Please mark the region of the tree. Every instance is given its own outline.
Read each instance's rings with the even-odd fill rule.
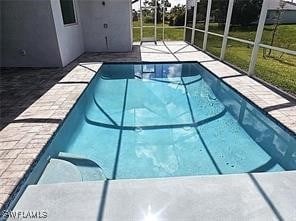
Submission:
[[[207,6],[207,0],[200,0],[197,5],[197,10],[196,8],[197,13],[196,16],[196,23],[198,27],[201,22],[201,24],[205,22],[206,18]]]
[[[138,21],[138,16],[139,18],[138,13],[134,8],[132,11],[132,15],[133,21]]]
[[[227,12],[228,8],[228,1],[226,0],[214,0],[212,1],[211,12],[211,22],[218,23],[218,27],[223,28],[224,30],[224,26],[226,21]]]
[[[161,7],[165,7],[165,12],[167,7],[171,7],[171,2],[170,4],[169,0],[152,0],[148,1],[150,0],[145,0],[144,5],[147,6],[155,6],[156,3],[157,9],[157,22],[161,22],[162,21],[163,13],[163,8]],[[152,12],[153,11],[155,10],[153,10],[151,12],[150,14],[151,16],[155,14],[153,13]]]
[[[235,1],[233,8],[233,12],[231,22],[231,24],[235,24],[243,26],[247,26],[251,24],[253,22],[258,21],[260,14],[261,9],[263,0],[238,0],[240,1]]]
[[[170,11],[169,16],[169,25],[172,26],[182,26],[184,25],[185,15],[186,6],[178,4],[179,5],[174,6]]]
[[[145,7],[149,5],[149,1],[147,0],[145,0],[143,3]]]
[[[272,34],[270,45],[273,46],[275,37],[277,32],[278,28],[279,27],[283,12],[284,12],[284,8],[286,4],[287,3],[282,0],[279,3],[279,8],[277,8],[274,21],[274,25],[273,29]],[[269,56],[271,55],[271,51],[273,50],[269,49],[268,57]]]

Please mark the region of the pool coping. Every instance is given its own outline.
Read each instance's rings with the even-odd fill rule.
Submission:
[[[171,177],[165,178],[130,179],[79,182],[36,185],[29,185],[14,209],[20,211],[46,211],[48,220],[110,220],[114,221],[129,220],[168,220],[172,221],[189,220],[284,220],[295,220],[296,212],[293,206],[296,202],[296,193],[295,189],[296,171],[285,171],[287,172],[260,173],[196,176]],[[148,219],[149,212],[154,215],[155,219]]]
[[[60,81],[22,113],[17,117],[15,121],[6,126],[0,133],[0,151],[6,154],[1,155],[0,168],[0,183],[1,187],[0,194],[0,206],[3,208],[7,207],[18,191],[21,182],[23,182],[26,176],[35,164],[38,158],[43,152],[47,144],[61,125],[62,125],[64,120],[97,72],[104,62],[90,62],[88,63],[80,63]],[[288,128],[295,136],[296,130],[296,126],[291,129],[281,114],[269,114],[264,108],[267,102],[260,103],[260,101],[265,99],[263,95],[261,100],[254,99],[246,94],[240,92],[237,88],[238,85],[226,80],[232,78],[221,78],[211,66],[206,66],[208,62],[204,62],[196,61],[179,61],[157,62],[153,61],[149,62],[109,62],[112,63],[165,63],[188,62],[196,62],[206,69],[249,101],[260,110],[270,115],[272,119]],[[35,119],[45,119],[43,123],[37,122],[28,122],[27,119]],[[266,88],[273,93],[270,89],[260,83],[256,83]],[[231,67],[224,64],[228,68],[235,70]],[[254,80],[247,76],[244,77]],[[277,95],[281,98],[283,96]],[[268,101],[271,99],[266,99]]]

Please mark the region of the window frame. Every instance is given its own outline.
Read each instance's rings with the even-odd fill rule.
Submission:
[[[64,20],[62,6],[61,1],[63,0],[59,0],[59,1],[61,12],[62,19],[64,27],[76,25],[78,25],[78,19],[77,12],[76,1],[74,0],[72,0],[73,5],[73,9],[75,22],[71,23],[67,23],[66,25]]]

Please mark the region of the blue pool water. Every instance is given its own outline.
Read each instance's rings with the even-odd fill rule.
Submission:
[[[79,156],[92,162],[99,166],[106,177],[110,179],[137,178],[222,174],[292,170],[296,168],[296,142],[295,135],[287,133],[284,129],[267,117],[243,98],[197,63],[168,63],[166,64],[104,64],[92,81],[48,147],[48,153],[53,159],[61,152]]]

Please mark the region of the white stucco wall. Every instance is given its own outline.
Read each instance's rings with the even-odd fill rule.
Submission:
[[[79,0],[78,3],[80,11],[80,16],[82,21],[83,33],[85,49],[88,52],[99,52],[103,51],[116,52],[126,52],[132,49],[131,19],[131,0],[104,0],[105,6],[102,4],[103,0]],[[108,25],[107,29],[104,28],[104,24]],[[108,47],[107,46],[105,37],[107,37]]]
[[[67,65],[69,63],[75,59],[79,56],[84,52],[84,44],[81,24],[81,20],[78,6],[76,0],[74,0],[74,4],[75,8],[77,23],[75,24],[68,25],[64,25],[62,15],[60,3],[60,1],[56,0],[50,0],[51,4],[54,21],[55,26],[57,35],[58,43],[61,57],[63,66]]]
[[[131,0],[104,0],[105,6],[102,4],[103,0],[74,0],[76,10],[77,24],[69,25],[64,25],[62,15],[61,8],[59,0],[1,0],[1,63],[1,67],[58,67],[65,66],[84,52],[126,52],[132,50],[131,11]],[[104,28],[104,24],[108,24],[108,28]]]
[[[32,0],[28,1],[20,0],[1,0],[1,45],[0,43],[1,51],[1,67],[56,67],[61,66],[61,61],[54,24],[52,20],[52,13],[50,3],[48,0]]]

